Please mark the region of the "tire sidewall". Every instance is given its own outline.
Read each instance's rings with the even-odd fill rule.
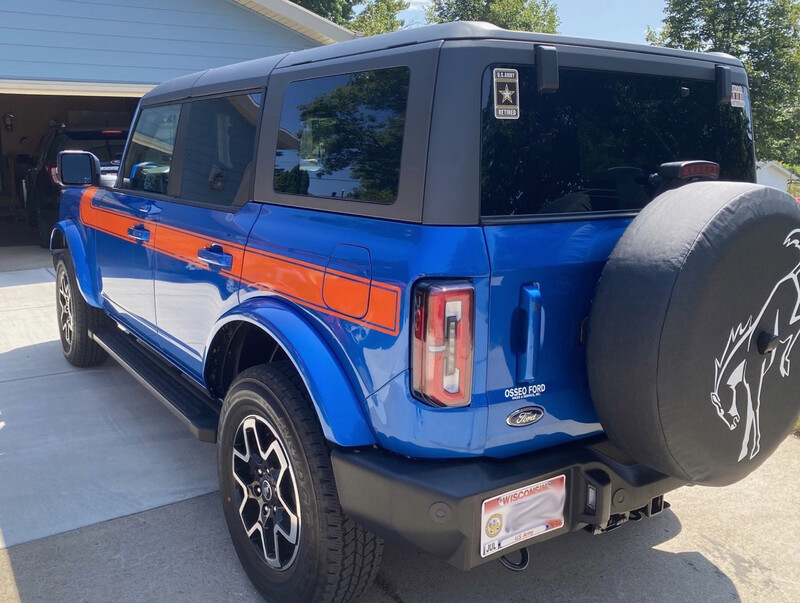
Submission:
[[[228,394],[220,421],[218,444],[218,467],[224,514],[238,556],[248,576],[261,592],[277,601],[310,601],[314,580],[309,578],[316,575],[320,566],[318,557],[320,512],[313,480],[302,438],[278,395],[266,384],[254,378],[247,378],[238,382]],[[292,467],[297,487],[300,511],[299,549],[291,566],[282,572],[271,568],[261,559],[247,536],[237,508],[236,489],[231,468],[231,462],[234,438],[241,422],[249,415],[257,415],[266,419],[275,431]]]
[[[76,354],[76,338],[78,335],[78,318],[77,313],[78,309],[75,297],[76,293],[80,295],[76,287],[76,282],[71,262],[68,256],[62,255],[57,262],[56,273],[56,301],[58,316],[58,323],[60,339],[63,354],[67,360],[71,362],[74,358]],[[65,340],[61,322],[60,287],[62,278],[66,277],[69,289],[71,304],[70,314],[72,325],[72,342],[68,344]]]

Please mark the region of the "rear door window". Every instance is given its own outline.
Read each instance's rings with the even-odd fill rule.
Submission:
[[[291,82],[287,87],[282,111],[274,169],[274,188],[276,192],[391,204],[397,199],[410,73],[406,66]]]
[[[126,156],[122,172],[122,188],[162,194],[167,194],[170,169],[172,164],[175,141],[181,108],[181,103],[162,106],[145,108],[140,113]]]
[[[540,215],[574,213],[628,211],[640,209],[660,192],[658,179],[653,177],[662,163],[686,160],[708,160],[720,164],[722,180],[755,181],[752,137],[747,92],[744,88],[744,106],[721,105],[718,101],[715,82],[616,72],[561,69],[559,88],[555,93],[545,94],[537,91],[535,66],[505,66],[519,73],[518,90],[513,81],[507,91],[497,79],[496,65],[485,70],[483,81],[481,192],[482,216]],[[504,103],[517,108],[516,116],[502,111]]]
[[[186,149],[181,178],[181,197],[192,201],[222,206],[241,205],[247,201],[250,178],[245,176],[251,174],[255,135],[259,117],[262,94],[245,94],[195,101],[190,104],[186,142]]]

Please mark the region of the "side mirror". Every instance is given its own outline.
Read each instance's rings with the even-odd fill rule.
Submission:
[[[100,180],[101,169],[99,159],[92,153],[85,151],[80,151],[68,150],[59,152],[57,160],[57,170],[59,178],[62,184],[82,186],[88,185],[97,186]]]

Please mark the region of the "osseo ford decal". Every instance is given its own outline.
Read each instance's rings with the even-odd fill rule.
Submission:
[[[532,384],[532,385],[509,388],[504,391],[504,395],[507,400],[515,400],[539,396],[546,391],[546,386],[543,382],[542,384]]]

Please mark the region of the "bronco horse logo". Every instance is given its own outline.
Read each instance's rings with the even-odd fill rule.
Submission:
[[[747,457],[754,458],[760,450],[760,419],[761,395],[765,377],[778,360],[780,377],[788,377],[790,370],[790,353],[800,334],[800,263],[792,271],[777,282],[756,318],[751,315],[746,322],[732,329],[725,348],[720,358],[715,360],[714,390],[711,394],[711,400],[718,414],[733,432],[740,424],[740,414],[737,403],[743,396],[746,407],[745,427],[739,461]],[[800,229],[795,229],[785,238],[784,246],[800,248]],[[725,409],[721,398],[727,392],[720,392],[720,385],[729,387],[730,405]],[[772,325],[772,333],[755,332],[760,324]],[[754,345],[764,357],[755,359],[747,354]],[[780,302],[788,297],[795,305],[787,312]]]

